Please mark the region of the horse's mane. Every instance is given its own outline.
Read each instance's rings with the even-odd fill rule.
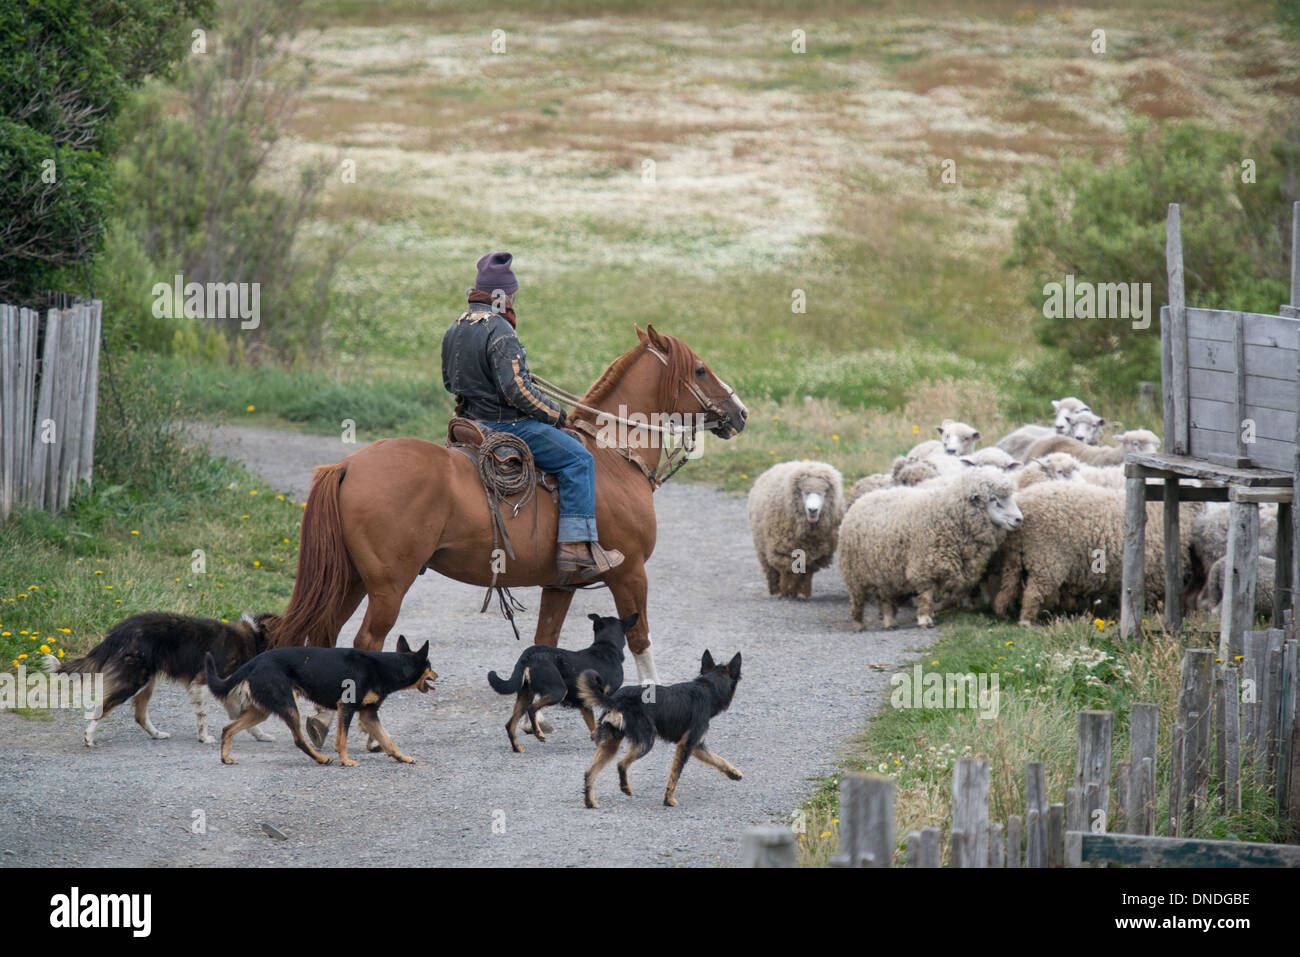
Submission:
[[[656,411],[671,411],[668,404],[674,399],[674,385],[693,373],[694,355],[687,346],[675,337],[660,335],[668,347],[666,373],[661,379],[660,393],[656,398]],[[613,360],[584,396],[584,404],[598,407],[600,403],[620,381],[631,364],[647,350],[650,343],[648,338],[629,351]],[[575,410],[575,414],[592,416],[580,410]]]

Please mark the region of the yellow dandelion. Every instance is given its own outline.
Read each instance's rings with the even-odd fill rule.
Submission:
[[[837,434],[832,434],[831,439],[836,442],[840,441],[840,436]]]
[[[42,644],[39,648],[40,652],[46,654],[52,653],[50,648],[47,644]]]
[[[250,405],[246,407],[246,412],[250,412],[250,413],[255,411],[255,407],[254,405]]]
[[[261,563],[260,564],[260,560],[255,560],[253,563],[254,567],[260,567]]]
[[[94,570],[93,574],[97,575],[101,575],[105,573],[101,570],[96,569],[98,570]]]
[[[57,657],[61,660],[64,656],[64,652],[63,649],[60,648],[57,653]]]
[[[138,535],[141,533],[137,530],[131,530],[130,534],[134,535]]]
[[[70,634],[71,633],[71,629],[67,628],[58,628],[57,630],[61,632],[66,634]]]
[[[919,426],[914,424],[912,427],[912,433],[915,435],[919,435],[920,431]]]
[[[255,496],[259,494],[257,489],[253,489],[249,492],[250,496]]]

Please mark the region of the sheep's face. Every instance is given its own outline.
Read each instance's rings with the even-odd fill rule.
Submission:
[[[1119,436],[1119,442],[1126,452],[1145,453],[1153,453],[1159,450],[1160,440],[1154,433],[1144,430],[1131,430]]]
[[[942,424],[936,428],[946,454],[958,456],[968,455],[973,452],[980,437],[980,432],[970,425],[952,420],[944,420]]]
[[[1068,415],[1071,436],[1087,445],[1096,445],[1102,436],[1105,420],[1097,416],[1089,410],[1081,410]]]
[[[1071,481],[1082,481],[1083,477],[1080,471],[1080,464],[1077,459],[1067,453],[1052,453],[1036,460],[1048,479]]]
[[[1017,529],[1023,521],[1023,516],[1015,500],[1011,490],[999,489],[995,491],[978,491],[971,494],[971,503],[985,505],[989,518],[996,527],[1009,530]]]
[[[801,477],[796,486],[796,494],[805,518],[811,524],[817,524],[821,517],[827,501],[831,496],[831,482],[825,477],[814,475],[806,475]]]
[[[1071,413],[1088,410],[1088,406],[1077,398],[1069,397],[1058,400],[1052,400],[1054,411],[1054,428],[1057,433],[1065,435],[1071,434],[1069,417]]]

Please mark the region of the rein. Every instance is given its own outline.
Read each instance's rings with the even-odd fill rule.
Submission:
[[[588,405],[582,399],[534,374],[532,379],[543,393],[596,416],[633,429],[642,429],[664,435],[681,436],[681,443],[673,446],[658,467],[652,469],[629,449],[606,440],[595,425],[579,418],[569,426],[591,437],[600,447],[610,449],[637,466],[656,490],[677,473],[689,460],[695,448],[696,427],[664,426],[633,422],[621,416]],[[705,411],[716,418],[714,425],[727,422],[728,418],[724,411],[693,382],[679,379],[671,413],[676,409],[676,397],[684,386],[692,393]],[[666,367],[669,365],[668,356],[647,343],[645,348]],[[729,394],[734,397],[734,391],[728,387]]]

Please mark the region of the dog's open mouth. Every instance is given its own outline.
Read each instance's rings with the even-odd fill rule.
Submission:
[[[426,676],[416,685],[421,693],[426,693],[437,689],[434,683],[434,676]]]

